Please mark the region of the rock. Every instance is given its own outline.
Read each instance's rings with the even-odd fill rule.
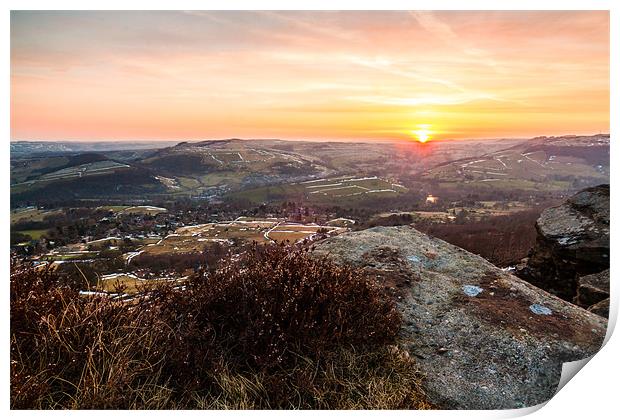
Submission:
[[[431,402],[448,409],[505,409],[532,406],[550,399],[555,392],[560,378],[562,363],[589,357],[600,349],[606,330],[606,320],[577,306],[562,300],[494,266],[482,258],[406,226],[394,227],[378,227],[329,238],[315,245],[314,254],[365,268],[385,287],[399,297],[397,304],[403,316],[400,344],[417,362],[425,377],[425,387]],[[404,284],[403,278],[409,278],[410,284]]]
[[[559,206],[544,210],[536,223],[538,233],[537,242],[525,264],[521,264],[517,269],[518,276],[568,301],[573,301],[577,293],[577,277],[600,272],[609,268],[609,216],[610,212],[609,185],[601,185],[581,191]]]
[[[588,306],[588,311],[592,312],[602,317],[607,318],[609,317],[609,312],[610,298],[601,301],[589,307]]]
[[[608,269],[599,273],[579,277],[578,281],[577,294],[574,302],[578,305],[587,308],[592,306],[599,302],[609,298],[610,288],[610,270]]]

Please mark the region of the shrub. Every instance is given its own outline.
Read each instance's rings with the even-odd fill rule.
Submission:
[[[152,352],[157,348],[156,335],[152,333],[152,324],[159,322],[146,312],[131,309],[121,302],[106,298],[83,298],[78,295],[78,290],[66,284],[51,269],[37,270],[30,267],[13,265],[11,278],[11,408],[128,408],[133,406],[137,389],[142,389],[141,396],[152,392],[159,393],[157,366],[159,362]],[[144,301],[134,308],[144,307]]]
[[[121,301],[105,297],[86,297],[78,295],[78,289],[50,270],[38,270],[20,263],[12,263],[11,279],[11,408],[429,408],[419,384],[420,376],[411,360],[394,350],[400,319],[393,302],[361,271],[312,258],[304,251],[276,246],[252,248],[241,256],[227,256],[217,267],[197,273],[182,286],[164,285],[131,301]]]

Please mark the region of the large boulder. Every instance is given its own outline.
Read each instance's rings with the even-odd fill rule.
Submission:
[[[550,399],[556,390],[561,374],[562,363],[589,357],[600,348],[606,332],[606,320],[577,306],[562,300],[494,266],[479,256],[422,233],[408,226],[379,227],[329,238],[314,245],[315,254],[364,268],[374,275],[395,297],[404,319],[400,344],[417,362],[426,377],[425,386],[431,401],[443,408],[458,409],[506,409],[536,405]]]
[[[608,268],[607,270],[597,273],[579,277],[577,283],[577,294],[574,302],[580,306],[588,308],[604,300],[609,298],[610,292],[610,271]]]
[[[607,318],[609,317],[609,316],[610,297],[606,299],[601,301],[587,308],[588,310],[589,311],[594,313],[600,316]]]
[[[602,185],[581,191],[559,206],[544,210],[536,223],[538,234],[537,241],[524,266],[520,267],[517,274],[532,283],[566,300],[572,301],[577,293],[577,281],[580,276],[597,273],[609,268],[609,218],[610,212],[609,185]]]

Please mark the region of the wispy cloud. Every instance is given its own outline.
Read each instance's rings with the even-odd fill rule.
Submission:
[[[300,14],[294,14],[290,12],[258,11],[256,13],[266,17],[283,21],[295,27],[295,29],[303,31],[312,34],[340,40],[349,41],[355,38],[354,34],[340,28],[335,28],[326,24],[319,19],[315,19],[312,23],[308,22],[302,18],[293,17]],[[324,11],[319,13],[328,14],[333,12]]]
[[[556,130],[584,133],[609,124],[609,14],[605,12],[365,12],[175,11],[35,12],[11,13],[11,125],[13,138],[160,138],[251,137],[359,138],[367,133],[385,133],[391,137],[408,136],[412,126],[431,123],[436,134],[457,133],[465,137],[495,134],[551,134]]]
[[[463,36],[458,35],[449,24],[439,18],[432,11],[410,11],[409,13],[420,26],[434,36],[441,40],[447,45],[460,49],[464,54],[475,57],[480,60],[481,63],[494,68],[498,68],[498,63],[490,56],[489,52],[483,49],[472,46],[469,42],[465,41]]]
[[[492,95],[488,94],[452,94],[450,95],[435,96],[433,95],[425,95],[405,97],[391,96],[350,96],[346,98],[350,100],[377,104],[394,105],[407,107],[429,105],[458,105],[465,104],[476,101],[484,100],[497,101],[498,99]]]

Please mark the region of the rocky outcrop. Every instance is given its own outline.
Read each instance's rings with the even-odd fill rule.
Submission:
[[[517,274],[533,284],[569,301],[576,300],[579,277],[600,272],[609,268],[609,217],[610,213],[609,194],[609,185],[602,185],[581,191],[559,206],[544,210],[536,224],[538,233],[537,242],[524,264],[518,268]]]
[[[608,318],[609,314],[610,298],[601,301],[587,308],[588,310],[589,311],[594,313],[602,317]]]
[[[604,300],[609,298],[610,288],[610,269],[595,274],[579,277],[577,283],[577,294],[574,302],[580,306],[588,308]]]
[[[600,349],[606,330],[606,320],[577,306],[562,300],[494,266],[482,258],[442,241],[419,232],[408,226],[379,227],[329,238],[316,244],[313,253],[342,262],[365,268],[395,297],[404,320],[400,344],[417,363],[426,377],[425,386],[431,401],[443,408],[464,409],[504,409],[536,405],[552,397],[560,379],[562,363],[588,357]]]

